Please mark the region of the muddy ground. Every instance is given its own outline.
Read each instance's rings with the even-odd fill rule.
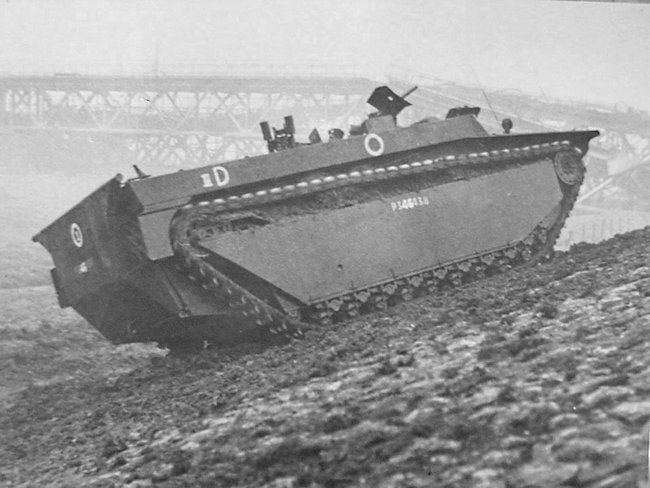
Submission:
[[[231,487],[408,487],[463,486],[485,487],[562,486],[603,488],[646,486],[650,408],[650,227],[595,245],[581,245],[545,264],[513,271],[433,297],[422,298],[345,324],[312,329],[303,340],[269,348],[250,346],[225,350],[209,349],[195,357],[171,357],[153,345],[111,346],[71,311],[58,309],[50,286],[0,290],[9,312],[0,329],[0,364],[3,372],[0,387],[0,486],[120,487],[180,486]]]

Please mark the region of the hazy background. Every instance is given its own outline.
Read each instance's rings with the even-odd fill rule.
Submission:
[[[520,90],[545,103],[554,98],[650,111],[650,4],[512,0],[149,0],[0,0],[0,74],[211,74],[222,75],[232,72],[321,72],[350,76],[350,67],[358,74],[380,80],[388,73],[405,79],[411,74],[499,90]],[[132,177],[137,154],[129,150],[123,137],[52,130],[20,131],[0,124],[0,306],[0,407],[4,395],[37,381],[51,381],[84,371],[95,385],[98,379],[131,367],[147,355],[110,346],[71,310],[59,310],[50,277],[51,259],[43,247],[29,239],[119,171]],[[575,210],[565,228],[564,248],[577,240],[607,230],[610,223],[631,222],[638,227],[650,224],[650,211],[628,216],[609,210],[607,216]],[[145,171],[159,175],[166,168],[141,165]]]
[[[493,87],[516,89],[546,96],[624,105],[650,110],[650,4],[542,1],[398,0],[264,0],[185,0],[65,0],[7,0],[0,4],[0,71],[21,72],[153,72],[209,72],[216,64],[273,64],[354,65],[364,74],[382,74],[393,64],[433,77]]]
[[[522,0],[510,1],[430,0],[217,0],[4,0],[0,2],[0,73],[161,74],[219,74],[260,64],[258,71],[287,66],[298,73],[305,65],[347,75],[351,66],[361,75],[380,78],[388,72],[399,76],[401,71],[467,84],[481,84],[486,88],[520,90],[547,102],[549,97],[650,110],[650,4]],[[83,144],[55,133],[37,136],[9,133],[0,138],[0,196],[6,209],[0,218],[0,284],[48,283],[49,256],[28,238],[125,166],[130,171],[133,157],[122,142],[108,139]]]

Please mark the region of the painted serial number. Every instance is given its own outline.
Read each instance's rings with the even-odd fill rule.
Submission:
[[[430,202],[427,196],[419,197],[413,197],[391,202],[391,209],[394,211],[412,209],[421,206],[429,205]]]

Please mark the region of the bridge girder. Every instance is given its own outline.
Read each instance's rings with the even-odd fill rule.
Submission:
[[[329,77],[322,74],[316,77],[302,76],[81,76],[72,74],[49,76],[0,76],[0,130],[23,132],[59,132],[95,136],[121,136],[136,153],[137,161],[155,164],[193,166],[207,163],[208,159],[222,160],[256,154],[265,149],[256,126],[262,120],[279,123],[284,115],[293,115],[298,129],[308,132],[312,127],[346,126],[350,115],[362,115],[366,113],[365,99],[376,84],[364,78]],[[456,85],[424,83],[419,79],[420,89],[408,97],[414,105],[403,113],[405,122],[413,122],[427,115],[444,116],[450,107],[471,104],[484,107],[481,118],[488,131],[501,132],[499,121],[506,117],[513,119],[517,131],[532,131],[595,127],[601,130],[602,136],[593,142],[594,154],[624,154],[638,163],[648,162],[650,154],[650,116],[639,112],[620,113],[590,106],[554,103],[518,93],[502,92],[490,93],[488,105],[483,90]],[[401,79],[391,78],[389,83],[397,90],[409,89],[413,84]]]
[[[256,154],[265,145],[257,143],[257,124],[262,120],[279,123],[285,115],[293,114],[297,128],[308,131],[314,126],[342,123],[353,111],[363,113],[365,97],[373,84],[367,79],[325,78],[316,80],[308,78],[275,79],[270,78],[196,77],[92,77],[68,75],[48,77],[0,77],[0,125],[4,131],[35,132],[57,131],[73,133],[121,135],[136,152],[139,161],[189,166],[205,164],[208,159],[233,158]],[[227,134],[233,133],[246,135],[235,140]]]

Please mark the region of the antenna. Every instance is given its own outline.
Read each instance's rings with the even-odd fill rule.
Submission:
[[[160,75],[159,66],[159,44],[158,41],[155,45],[154,61],[154,65],[153,74],[157,76]]]
[[[470,68],[479,87],[492,113],[498,125],[501,123],[498,118],[485,91],[482,86],[479,79],[477,74],[474,69],[467,56],[464,56],[465,60]]]

